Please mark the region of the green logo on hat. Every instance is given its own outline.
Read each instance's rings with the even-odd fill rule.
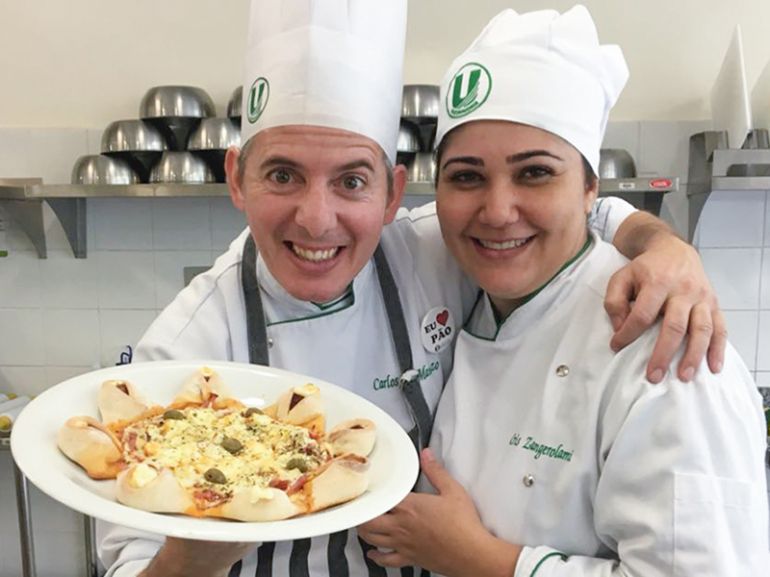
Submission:
[[[447,112],[451,118],[457,118],[465,116],[477,109],[487,100],[492,88],[492,81],[490,73],[483,65],[476,63],[467,63],[456,73],[449,85],[446,98]]]
[[[260,77],[251,86],[248,98],[247,107],[247,117],[249,122],[253,124],[257,121],[265,109],[269,99],[270,89],[268,80],[264,77]]]

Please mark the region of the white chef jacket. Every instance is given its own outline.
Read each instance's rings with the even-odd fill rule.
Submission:
[[[498,538],[524,546],[514,577],[609,576],[637,577],[690,576],[758,577],[770,575],[768,559],[768,509],[764,463],[766,428],[756,385],[735,350],[728,345],[723,372],[714,376],[703,362],[690,384],[676,379],[676,358],[662,384],[651,385],[644,372],[659,330],[655,327],[617,354],[609,348],[612,327],[602,305],[608,278],[627,261],[610,245],[595,238],[591,247],[531,300],[517,309],[498,328],[487,296],[481,297],[466,327],[457,338],[453,372],[438,407],[431,444],[437,457],[472,496],[485,526]]]
[[[302,373],[346,387],[383,408],[408,430],[414,426],[397,383],[400,372],[373,260],[368,263],[352,282],[352,302],[326,310],[314,304],[294,299],[281,287],[258,256],[257,273],[265,313],[271,366]],[[398,288],[409,335],[414,368],[421,372],[421,385],[431,411],[435,409],[443,386],[451,370],[451,344],[437,354],[424,347],[421,335],[426,314],[439,308],[448,308],[458,329],[475,301],[477,290],[444,248],[435,214],[434,203],[409,211],[401,210],[395,222],[385,227],[380,240]],[[249,361],[241,271],[242,250],[248,231],[244,231],[208,271],[196,277],[154,321],[135,351],[135,361],[176,359]],[[110,577],[129,577],[141,572],[163,543],[163,537],[99,522],[99,555]],[[292,542],[276,542],[271,572],[263,567],[257,573],[257,549],[242,560],[239,576],[297,577],[289,569],[300,555],[311,576],[346,575],[344,568],[329,565],[330,536],[314,538],[310,547],[294,552]],[[602,237],[612,239],[619,225],[634,209],[622,200],[608,198],[597,204],[590,220]],[[413,574],[408,570],[383,569],[365,560],[356,534],[350,531],[344,549],[349,575],[401,576]]]

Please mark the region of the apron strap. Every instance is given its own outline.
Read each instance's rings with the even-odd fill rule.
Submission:
[[[249,363],[269,366],[269,359],[265,318],[256,273],[256,247],[253,237],[249,234],[244,245],[241,267],[241,278],[245,304],[249,359]]]
[[[399,380],[400,387],[404,394],[407,405],[416,426],[416,431],[410,432],[410,436],[415,444],[418,451],[428,446],[430,438],[433,419],[420,384],[420,377],[418,371],[414,369],[409,336],[397,287],[381,245],[377,245],[374,256],[379,282],[384,301],[391,330],[391,334],[402,374]]]
[[[382,247],[378,245],[374,257],[380,288],[382,293],[401,373],[399,384],[404,394],[408,409],[416,425],[409,435],[418,450],[428,446],[433,421],[430,409],[425,399],[420,383],[419,373],[414,369],[409,336],[397,287]],[[269,366],[268,342],[264,312],[260,295],[256,272],[256,248],[253,238],[250,234],[245,241],[241,266],[241,276],[245,303],[249,358],[249,363]]]

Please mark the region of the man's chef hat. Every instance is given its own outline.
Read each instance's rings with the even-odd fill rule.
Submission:
[[[527,124],[552,132],[572,144],[587,160],[597,175],[600,148],[609,114],[628,78],[628,70],[620,48],[615,45],[600,45],[595,26],[587,9],[579,5],[561,15],[551,9],[520,14],[509,8],[494,17],[467,50],[454,61],[443,80],[436,144],[453,128],[467,122],[486,119],[505,120]]]
[[[402,72],[406,27],[407,0],[390,0],[378,2],[366,0],[252,0],[251,7],[242,112],[242,140],[244,144],[256,133],[268,128],[287,125],[311,125],[343,129],[367,136],[379,144],[391,161],[395,162],[402,92]]]

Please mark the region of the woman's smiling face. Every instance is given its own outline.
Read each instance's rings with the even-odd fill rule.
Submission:
[[[591,185],[586,185],[586,173],[581,155],[573,146],[554,134],[531,126],[505,121],[489,121],[479,120],[459,126],[445,138],[438,169],[437,206],[443,236],[447,246],[463,268],[488,294],[500,313],[506,314],[515,308],[520,299],[540,287],[553,277],[566,262],[578,253],[587,238],[586,218],[596,197],[599,182],[594,179]]]

